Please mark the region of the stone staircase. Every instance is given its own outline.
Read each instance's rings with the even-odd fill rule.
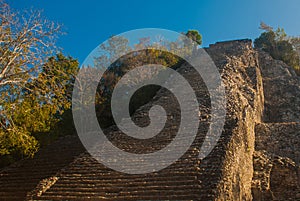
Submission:
[[[38,152],[34,158],[18,162],[9,167],[2,169],[0,173],[0,200],[25,200],[27,193],[33,190],[41,180],[52,177],[58,173],[62,169],[74,160],[74,158],[84,151],[82,144],[76,136],[66,136],[47,147]]]
[[[56,173],[57,181],[41,188],[37,188],[27,198],[31,200],[132,200],[198,200],[201,187],[201,183],[199,179],[200,170],[199,166],[200,162],[198,158],[199,150],[202,140],[208,127],[206,126],[208,119],[203,118],[201,126],[194,144],[189,149],[179,160],[170,166],[158,172],[146,174],[128,174],[117,172],[106,167],[94,159],[87,153],[82,154],[66,167],[58,175]],[[149,153],[159,150],[169,144],[175,136],[177,131],[180,120],[180,112],[176,98],[167,90],[161,89],[151,102],[145,105],[134,114],[133,119],[139,126],[144,126],[149,123],[148,112],[153,105],[162,105],[166,111],[172,111],[167,113],[166,129],[153,138],[145,140],[137,140],[124,134],[114,126],[105,131],[109,139],[114,145],[127,152],[142,153]],[[194,81],[191,85],[197,87],[196,92],[198,93],[199,101],[204,102],[208,96],[199,96],[199,94],[205,94],[206,89],[204,84],[200,85],[201,80],[190,67],[185,66],[180,69],[184,74],[188,80]],[[127,161],[134,166],[139,166],[139,164],[133,161]],[[202,111],[207,110],[206,106],[202,104]]]
[[[0,200],[203,200],[207,201],[226,200],[252,200],[251,187],[253,172],[253,155],[258,158],[262,156],[254,152],[255,128],[268,127],[268,124],[254,125],[261,120],[263,106],[262,79],[260,73],[258,54],[253,48],[250,40],[243,40],[218,43],[207,49],[222,75],[227,95],[227,110],[225,126],[217,145],[207,157],[201,160],[197,157],[210,123],[210,100],[205,85],[195,71],[187,63],[177,70],[189,81],[198,98],[200,112],[198,133],[195,140],[186,153],[173,164],[162,170],[147,174],[125,174],[110,169],[98,162],[86,152],[76,136],[69,136],[62,139],[42,150],[32,159],[23,161],[0,171]],[[168,90],[161,89],[152,101],[135,112],[133,119],[136,124],[141,126],[149,124],[148,112],[152,105],[158,104],[164,107],[167,112],[167,121],[164,130],[153,138],[145,140],[137,140],[123,134],[115,127],[111,127],[105,130],[106,136],[115,146],[128,152],[139,153],[148,153],[157,151],[169,144],[175,136],[178,129],[180,113],[176,99]],[[130,161],[133,166],[139,166],[134,161]],[[254,164],[254,171],[260,168]],[[261,139],[262,144],[269,139]],[[265,161],[270,161],[265,153]],[[275,164],[280,164],[281,158]],[[270,181],[267,177],[264,181]]]
[[[158,173],[153,173],[145,175],[128,175],[116,172],[105,167],[93,159],[87,154],[83,154],[75,161],[62,173],[58,176],[59,180],[48,190],[40,196],[33,197],[34,200],[44,200],[79,199],[86,200],[90,199],[107,200],[150,200],[154,199],[167,200],[171,199],[180,200],[196,200],[199,195],[199,187],[198,176],[195,165],[178,163]]]

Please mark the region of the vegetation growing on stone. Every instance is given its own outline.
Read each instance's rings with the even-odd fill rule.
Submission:
[[[275,59],[281,60],[290,66],[294,68],[297,74],[300,75],[300,65],[299,67],[300,61],[299,52],[299,47],[300,41],[298,37],[295,37],[287,36],[283,28],[279,28],[275,30],[271,27],[263,23],[261,23],[261,27],[259,27],[265,31],[256,39],[255,38],[254,44],[256,48],[259,48],[266,52],[267,52]]]
[[[0,42],[0,159],[11,160],[27,157],[32,157],[40,147],[52,141],[58,136],[75,133],[71,111],[71,96],[76,74],[80,68],[77,60],[59,53],[58,49],[55,45],[56,39],[61,33],[61,26],[43,18],[39,11],[29,11],[25,13],[18,13],[11,10],[6,2],[0,1]],[[188,53],[189,48],[180,45],[175,41],[164,41],[165,50],[156,50],[149,45],[149,38],[141,38],[135,48],[147,47],[147,49],[128,54],[119,59],[121,53],[131,48],[127,39],[114,36],[109,39],[107,44],[101,46],[102,50],[107,51],[108,55],[95,59],[95,65],[100,68],[114,61],[109,67],[99,84],[96,99],[96,106],[97,115],[104,128],[114,124],[110,109],[110,99],[114,87],[120,78],[130,70],[135,67],[147,64],[157,64],[176,69],[182,64],[183,60],[169,51],[174,49]],[[300,74],[300,69],[299,65],[300,59],[297,52],[300,48],[300,39],[296,37],[289,37],[282,28],[274,29],[262,23],[263,34],[254,41],[255,46],[269,53],[273,58],[281,60],[291,66]],[[142,90],[133,97],[130,106],[131,114],[154,97],[160,87],[154,86],[148,86],[146,90]],[[189,30],[184,34],[195,42],[194,48],[202,44],[202,35],[196,30]],[[150,72],[144,71],[145,79],[149,76]],[[92,70],[86,65],[86,71]]]

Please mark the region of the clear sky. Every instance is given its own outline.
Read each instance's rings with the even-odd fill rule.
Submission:
[[[60,37],[58,45],[63,48],[63,52],[76,58],[82,63],[86,56],[98,45],[113,35],[134,29],[143,28],[161,28],[168,29],[179,32],[184,32],[190,29],[198,29],[203,36],[203,45],[206,46],[217,41],[245,38],[255,39],[261,32],[258,28],[261,20],[276,28],[279,26],[285,28],[286,32],[291,35],[300,35],[300,0],[200,0],[175,0],[171,1],[157,0],[143,1],[139,0],[125,1],[108,0],[104,1],[100,0],[6,0],[15,9],[33,8],[44,10],[44,15],[49,19],[63,24],[67,35]]]

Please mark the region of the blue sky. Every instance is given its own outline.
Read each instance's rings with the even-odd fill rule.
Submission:
[[[276,28],[279,26],[285,28],[286,32],[291,35],[300,35],[300,1],[296,0],[225,0],[214,0],[166,1],[161,0],[141,1],[133,0],[124,1],[106,0],[107,1],[96,0],[6,0],[15,9],[33,8],[44,10],[44,16],[53,21],[58,22],[63,24],[67,35],[60,37],[58,45],[63,48],[63,52],[68,55],[78,58],[81,63],[95,47],[113,35],[134,29],[145,28],[161,28],[168,29],[179,32],[184,32],[190,29],[198,29],[203,36],[203,45],[207,46],[218,41],[245,38],[255,39],[262,32],[258,29],[260,20]]]

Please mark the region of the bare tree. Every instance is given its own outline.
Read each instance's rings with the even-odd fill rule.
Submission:
[[[62,91],[60,86],[65,86],[63,79],[69,79],[70,76],[64,74],[64,72],[69,72],[67,62],[76,66],[76,62],[66,58],[60,58],[48,60],[57,49],[54,42],[60,33],[60,25],[43,18],[40,11],[28,10],[21,13],[11,10],[8,4],[0,0],[0,143],[0,155],[15,153],[19,153],[26,156],[31,156],[36,152],[38,145],[37,140],[31,135],[31,131],[48,129],[49,125],[62,102],[67,102],[64,97],[66,93]],[[58,82],[59,78],[63,81]]]
[[[28,79],[35,75],[41,65],[45,60],[45,58],[49,56],[55,48],[54,44],[56,37],[60,30],[60,26],[54,23],[42,18],[40,11],[27,11],[21,15],[21,13],[13,12],[8,5],[3,0],[0,4],[0,89],[8,85],[20,86],[23,87],[28,81]]]
[[[267,31],[272,31],[273,29],[274,28],[270,26],[263,22],[261,22],[260,25],[259,29]]]

